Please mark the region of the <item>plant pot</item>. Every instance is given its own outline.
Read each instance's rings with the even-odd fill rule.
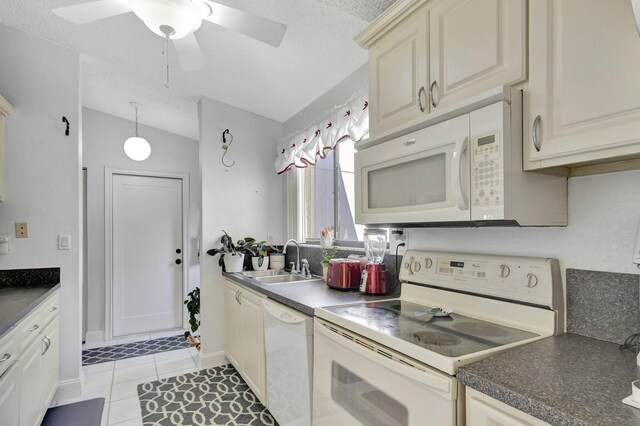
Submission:
[[[233,273],[242,272],[243,268],[244,258],[244,254],[239,253],[235,254],[226,253],[224,256],[225,271],[229,273]]]
[[[274,254],[270,254],[269,258],[270,268],[274,270],[280,270],[284,269],[285,265],[285,255],[281,253],[272,253]]]
[[[260,267],[259,264],[259,260],[260,258],[256,256],[257,257],[252,257],[252,266],[254,270],[258,271],[267,270],[269,265],[269,257],[263,257],[262,265]]]
[[[323,265],[322,267],[323,279],[325,283],[327,282],[328,274],[328,265]]]

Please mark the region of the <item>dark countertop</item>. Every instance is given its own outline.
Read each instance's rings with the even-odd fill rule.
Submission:
[[[330,288],[322,281],[278,284],[274,285],[262,285],[253,280],[238,273],[229,273],[223,272],[223,276],[228,279],[266,296],[285,305],[313,317],[315,308],[320,307],[361,302],[362,301],[388,299],[399,296],[399,285],[395,292],[387,295],[379,296],[365,295],[358,292],[346,292],[335,290]]]
[[[619,345],[574,334],[565,334],[545,339],[507,351],[460,368],[456,377],[465,385],[553,425],[640,425],[640,411],[620,402],[631,394],[631,382],[640,378],[640,367],[636,367],[636,357],[632,352],[619,349]]]
[[[0,286],[0,336],[6,333],[16,324],[25,317],[36,307],[60,288],[60,284],[36,285],[23,286],[8,286],[4,287]]]

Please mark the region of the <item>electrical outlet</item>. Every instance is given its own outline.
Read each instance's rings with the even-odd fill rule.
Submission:
[[[15,232],[16,238],[28,238],[28,226],[27,222],[22,222],[20,223],[15,223]]]
[[[407,249],[408,241],[408,234],[400,230],[392,230],[390,237],[390,242],[389,246],[390,250],[390,254],[396,255],[396,249],[399,256],[403,256]]]

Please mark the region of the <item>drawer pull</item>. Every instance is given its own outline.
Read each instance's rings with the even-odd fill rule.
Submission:
[[[49,312],[53,312],[57,311],[58,308],[54,306],[55,307],[51,307],[49,311]]]
[[[0,359],[0,363],[1,363],[5,362],[11,358],[11,354],[7,353],[5,353],[3,357]]]
[[[29,332],[32,332],[38,329],[39,329],[39,325],[37,324],[33,326],[29,329]]]
[[[409,146],[415,144],[416,140],[417,139],[413,138],[411,139],[410,139],[404,142],[405,147],[406,146]]]

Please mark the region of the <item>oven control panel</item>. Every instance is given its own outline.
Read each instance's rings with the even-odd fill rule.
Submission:
[[[553,307],[562,301],[562,284],[558,259],[473,254],[464,254],[408,250],[403,257],[400,273],[400,280],[404,283],[416,284],[462,291],[470,293],[529,303],[544,306]]]

